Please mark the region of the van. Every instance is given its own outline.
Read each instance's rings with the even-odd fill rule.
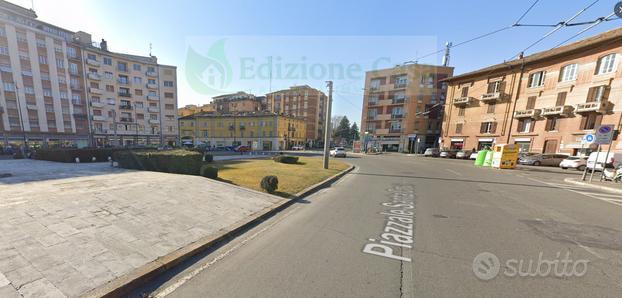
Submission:
[[[587,169],[591,170],[594,166],[596,159],[597,154],[598,156],[598,161],[595,170],[602,171],[603,167],[603,164],[608,163],[606,164],[611,164],[616,167],[622,164],[622,153],[610,152],[607,156],[607,152],[592,152],[589,156],[587,162]]]

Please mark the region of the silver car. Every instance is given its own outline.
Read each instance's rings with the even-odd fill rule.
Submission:
[[[565,159],[569,156],[565,154],[550,154],[544,153],[546,154],[542,154],[526,155],[519,158],[519,164],[525,165],[542,166],[558,166]]]

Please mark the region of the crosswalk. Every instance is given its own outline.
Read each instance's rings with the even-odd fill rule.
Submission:
[[[604,201],[615,205],[622,206],[622,194],[618,193],[609,192],[584,186],[562,183],[547,182],[539,180],[531,179],[532,180],[557,188],[580,194],[588,197]]]

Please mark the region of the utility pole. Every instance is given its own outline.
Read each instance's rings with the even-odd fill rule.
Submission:
[[[330,140],[331,116],[332,97],[333,89],[333,81],[327,81],[328,91],[328,99],[326,104],[324,138],[324,148],[323,165],[324,169],[328,169],[329,162]]]

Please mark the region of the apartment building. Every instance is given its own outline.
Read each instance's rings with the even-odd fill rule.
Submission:
[[[82,74],[83,66],[78,60],[71,59],[70,52],[73,33],[58,27],[39,21],[34,11],[0,0],[0,75],[2,86],[0,93],[0,147],[9,146],[19,147],[25,142],[30,148],[44,145],[59,146],[76,146],[83,147],[89,145],[89,131],[86,98]],[[81,55],[81,49],[76,49],[74,55]]]
[[[288,89],[281,90],[273,92],[267,94],[265,100],[265,108],[269,111],[295,117],[302,117],[306,122],[306,141],[305,145],[308,147],[315,147],[322,146],[323,142],[325,122],[325,115],[324,110],[327,97],[323,92],[307,85],[293,86]]]
[[[213,101],[211,103],[215,108],[216,111],[220,113],[227,113],[252,112],[259,111],[263,110],[262,105],[261,98],[256,97],[255,95],[240,91],[235,93],[222,95],[213,97]]]
[[[586,154],[594,149],[581,141],[586,134],[593,134],[600,124],[613,124],[619,134],[622,117],[622,70],[619,66],[622,59],[622,29],[615,29],[574,43],[446,79],[449,86],[448,93],[452,103],[445,106],[446,115],[443,125],[443,146],[450,148],[480,149],[495,144],[516,143],[523,152]],[[611,149],[622,152],[622,142],[616,139]]]
[[[179,108],[177,113],[179,117],[189,116],[190,115],[203,112],[214,112],[215,108],[213,104],[209,103],[210,104],[198,105],[187,105],[181,108]]]
[[[437,147],[440,134],[443,114],[443,106],[446,95],[446,84],[441,81],[453,75],[453,67],[418,64],[407,64],[392,68],[370,71],[366,72],[361,125],[362,131],[361,136],[367,146],[376,147],[384,151],[407,152],[421,152],[429,147]]]
[[[92,42],[90,34],[83,32],[73,32],[39,21],[34,11],[0,0],[0,69],[3,88],[0,100],[1,137],[0,142],[3,146],[20,146],[25,142],[29,147],[48,146],[70,146],[83,147],[90,146],[175,143],[178,139],[176,67],[158,64],[155,56],[146,57],[110,52],[105,40],[98,44]]]
[[[202,144],[211,148],[229,146],[245,145],[257,150],[285,150],[297,145],[303,145],[306,141],[306,124],[304,119],[297,117],[287,116],[266,112],[231,113],[225,114],[214,112],[205,112],[179,118],[180,133],[182,144],[187,145],[198,145]]]

